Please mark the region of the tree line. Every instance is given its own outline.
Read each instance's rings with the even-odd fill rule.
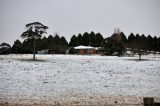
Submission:
[[[105,47],[104,45],[105,50],[106,50],[112,53],[116,51],[121,54],[122,53],[126,51],[126,48],[130,48],[133,51],[137,52],[137,53],[141,51],[145,52],[148,51],[148,52],[153,51],[160,51],[160,36],[158,39],[156,36],[152,37],[151,35],[145,36],[144,34],[140,35],[138,33],[134,35],[132,32],[127,38],[126,35],[122,32],[119,33],[118,34],[116,33],[112,34],[112,36],[111,37],[105,38],[106,42]]]
[[[50,54],[65,54],[68,49],[77,46],[81,45],[85,46],[100,47],[103,54],[110,55],[114,53],[114,52],[118,52],[119,55],[123,54],[126,50],[126,48],[130,48],[133,50],[137,50],[138,53],[140,50],[149,51],[160,51],[160,36],[159,38],[155,36],[153,38],[151,35],[145,36],[144,34],[140,35],[138,33],[134,35],[132,32],[128,37],[122,32],[117,33],[113,33],[110,37],[104,38],[102,34],[93,32],[93,31],[89,33],[88,32],[82,33],[84,34],[79,33],[78,35],[73,35],[68,43],[66,39],[63,35],[61,38],[57,32],[54,36],[52,35],[42,37],[42,34],[46,33],[46,30],[49,28],[38,22],[33,22],[35,23],[30,23],[25,26],[27,29],[26,31],[22,33],[21,38],[26,38],[22,43],[20,40],[16,40],[11,48],[10,44],[4,43],[3,42],[0,46],[0,53],[3,54],[11,53],[20,54],[32,53],[36,54],[37,52],[41,50],[48,49]]]
[[[49,35],[48,37],[44,36],[43,38],[39,38],[35,40],[36,42],[36,52],[41,50],[48,49],[53,51],[49,51],[52,53],[59,54],[64,54],[66,50],[68,47],[68,43],[65,38],[65,37],[62,36],[61,38],[57,33],[55,36]],[[29,54],[33,52],[33,43],[32,39],[27,39],[29,40],[24,40],[23,43],[18,40],[15,41],[12,47],[12,53],[18,54],[22,54],[27,53]]]
[[[132,32],[127,38],[122,31],[120,34],[112,34],[110,37],[104,38],[103,37],[100,33],[94,33],[93,31],[90,33],[86,32],[83,34],[73,35],[71,38],[69,44],[67,41],[65,37],[63,36],[61,37],[57,34],[53,35],[49,35],[48,37],[45,36],[36,40],[36,51],[39,51],[44,49],[48,49],[52,50],[52,53],[60,54],[64,54],[68,48],[77,46],[81,45],[88,46],[97,47],[101,47],[106,51],[109,53],[112,53],[116,51],[119,52],[121,52],[127,48],[135,49],[140,50],[140,49],[150,51],[160,51],[160,37],[155,37],[157,36],[152,37],[151,35],[146,36],[143,34],[141,35],[137,34],[135,36]],[[32,48],[33,42],[31,39],[25,40],[22,43],[21,41],[17,39],[14,43],[12,47],[8,44],[6,43],[2,43],[0,46],[6,45],[9,49],[10,48],[9,52],[17,54],[21,54],[28,53],[28,54],[33,52],[33,46]],[[7,53],[6,51],[3,53]]]
[[[75,35],[72,36],[70,41],[69,44],[70,47],[73,47],[81,45],[88,46],[96,47],[100,47],[104,54],[106,54],[110,55],[114,53],[114,52],[118,52],[119,55],[121,55],[125,52],[127,48],[129,48],[134,51],[137,52],[141,51],[139,50],[148,51],[160,51],[160,36],[158,39],[156,36],[152,37],[151,35],[145,36],[144,34],[140,35],[138,33],[134,35],[132,32],[128,37],[122,32],[118,33],[113,33],[110,37],[104,38],[103,37],[100,33],[94,33],[93,31],[90,33],[85,32],[84,34],[78,34],[77,36]]]
[[[70,47],[73,47],[81,45],[88,46],[97,47],[101,47],[102,45],[102,43],[104,40],[103,36],[99,33],[94,33],[93,31],[90,33],[86,32],[83,34],[79,33],[78,36],[74,35],[72,36],[70,41],[69,44]]]

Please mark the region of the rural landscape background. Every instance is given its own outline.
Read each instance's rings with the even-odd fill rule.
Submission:
[[[37,0],[33,1],[17,0],[12,1],[6,0],[1,0],[0,3],[0,59],[0,106],[154,106],[160,106],[160,29],[160,20],[159,22],[160,14],[160,2],[157,0],[103,0],[99,1],[85,0],[70,0],[66,1],[62,0]]]

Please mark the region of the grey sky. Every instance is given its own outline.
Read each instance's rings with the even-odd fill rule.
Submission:
[[[75,34],[94,31],[102,33],[104,37],[108,37],[112,34],[115,27],[119,27],[121,31],[122,31],[127,35],[131,33],[131,32],[140,34],[144,33],[146,35],[150,34],[153,36],[155,35],[159,37],[160,35],[160,0],[0,0],[0,43],[5,42],[12,44],[17,39],[21,39],[20,36],[23,31],[25,31],[25,24],[32,22],[38,21],[49,27],[48,34],[53,34],[57,32],[62,36],[66,37],[68,41],[73,34]]]

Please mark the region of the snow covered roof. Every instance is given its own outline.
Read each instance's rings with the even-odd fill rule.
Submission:
[[[100,47],[95,47],[94,46],[95,50],[100,50],[102,48]]]
[[[94,47],[88,46],[83,46],[82,45],[74,47],[74,49],[96,49]]]

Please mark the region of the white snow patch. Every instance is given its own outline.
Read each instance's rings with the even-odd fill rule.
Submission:
[[[55,99],[53,100],[66,99],[85,98],[89,99],[89,97],[99,98],[111,96],[119,97],[123,96],[146,97],[146,96],[160,98],[160,57],[158,54],[156,58],[153,58],[153,55],[143,56],[141,57],[148,60],[142,61],[138,61],[138,56],[134,57],[127,57],[105,56],[92,56],[70,55],[35,55],[40,60],[45,60],[43,61],[28,61],[23,59],[31,59],[33,55],[29,55],[0,55],[0,101],[4,101],[6,100],[11,101],[15,101],[20,99],[21,101],[28,100],[38,100],[36,101]]]

